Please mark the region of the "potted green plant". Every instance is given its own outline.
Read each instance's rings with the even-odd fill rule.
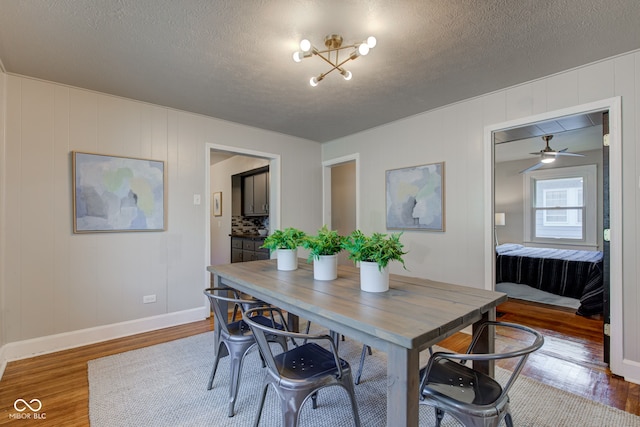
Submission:
[[[278,270],[295,270],[298,266],[297,249],[302,243],[305,237],[305,233],[298,229],[291,227],[282,230],[277,230],[265,238],[264,242],[261,248],[266,248],[276,252],[277,264]]]
[[[369,236],[366,235],[359,230],[356,230],[343,240],[342,246],[349,254],[349,259],[360,263],[361,289],[370,292],[383,292],[389,289],[389,275],[388,264],[392,261],[400,261],[405,269],[406,268],[403,257],[407,252],[403,251],[404,246],[400,240],[401,233],[395,233],[390,235],[379,233],[374,233]]]
[[[313,261],[314,269],[314,279],[319,280],[333,280],[337,278],[337,255],[342,249],[342,244],[344,240],[344,236],[339,235],[337,231],[328,229],[325,225],[317,231],[317,235],[305,237],[302,242],[302,246],[309,250],[308,263]]]

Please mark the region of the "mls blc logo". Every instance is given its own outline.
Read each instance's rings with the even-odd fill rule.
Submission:
[[[42,402],[38,399],[32,399],[27,402],[25,399],[20,398],[15,401],[13,406],[17,413],[8,414],[10,419],[46,419],[46,413],[40,413],[42,406]]]

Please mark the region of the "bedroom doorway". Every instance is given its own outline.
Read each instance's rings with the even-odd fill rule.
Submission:
[[[610,324],[621,320],[621,298],[609,298],[609,287],[612,295],[621,295],[621,262],[620,258],[621,244],[613,245],[613,257],[606,246],[604,228],[609,229],[609,217],[619,225],[621,201],[618,197],[620,179],[619,174],[609,180],[605,176],[611,160],[611,170],[619,170],[620,158],[619,153],[609,160],[608,147],[603,150],[603,142],[615,137],[619,143],[619,134],[609,135],[608,125],[611,121],[615,130],[619,129],[619,100],[615,98],[603,101],[487,127],[485,131],[485,140],[488,153],[490,174],[488,178],[490,199],[486,203],[488,219],[491,224],[492,250],[488,251],[492,259],[487,261],[493,265],[487,288],[496,286],[497,272],[494,249],[500,244],[513,243],[524,246],[544,246],[530,237],[536,233],[536,222],[531,218],[528,222],[525,214],[528,209],[523,196],[525,176],[533,170],[552,169],[547,165],[538,164],[547,148],[568,153],[576,153],[584,156],[556,155],[554,167],[572,167],[585,164],[595,164],[597,168],[597,187],[595,203],[597,209],[596,242],[587,242],[581,236],[582,242],[572,245],[549,245],[569,249],[586,249],[603,252],[603,312],[597,316],[602,320],[603,338],[603,360],[608,363],[610,354],[614,360],[610,369],[616,373],[615,359],[621,354],[621,335],[611,341],[607,333]],[[565,223],[570,220],[571,209],[559,210],[543,213],[543,218],[552,222],[560,217],[554,213],[563,213]],[[549,189],[549,196],[559,196],[559,192]],[[613,113],[613,118],[603,117],[603,113]],[[542,137],[553,135],[551,142]],[[610,190],[614,198],[608,201]],[[607,261],[610,256],[611,269]],[[558,295],[551,294],[552,300]],[[579,222],[581,216],[573,220]],[[616,347],[611,347],[611,342],[615,343]],[[609,215],[609,206],[613,215]],[[512,191],[517,187],[519,191]]]

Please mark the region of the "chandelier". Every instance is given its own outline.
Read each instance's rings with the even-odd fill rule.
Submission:
[[[349,61],[368,54],[370,49],[376,46],[377,42],[375,37],[371,36],[364,41],[348,45],[343,45],[343,37],[339,35],[333,34],[325,37],[324,43],[327,49],[323,50],[319,50],[314,47],[309,40],[303,39],[300,43],[300,50],[293,53],[293,61],[300,62],[304,59],[315,55],[331,65],[331,68],[327,71],[310,79],[310,85],[314,87],[318,85],[330,72],[337,70],[342,75],[345,80],[350,80],[353,74],[342,66]],[[351,50],[346,56],[340,57],[340,52],[347,49]]]

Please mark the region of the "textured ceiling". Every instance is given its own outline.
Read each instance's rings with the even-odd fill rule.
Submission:
[[[0,5],[0,65],[7,72],[48,80],[211,116],[320,142],[328,141],[447,104],[640,48],[640,0],[399,0],[361,1],[331,0],[318,1],[288,0],[1,0]],[[354,78],[348,82],[331,73],[316,89],[309,86],[308,79],[328,69],[318,57],[295,64],[290,57],[301,38],[308,38],[321,49],[326,34],[340,33],[348,43],[362,40],[369,35],[376,35],[379,45],[367,56],[348,63]]]

